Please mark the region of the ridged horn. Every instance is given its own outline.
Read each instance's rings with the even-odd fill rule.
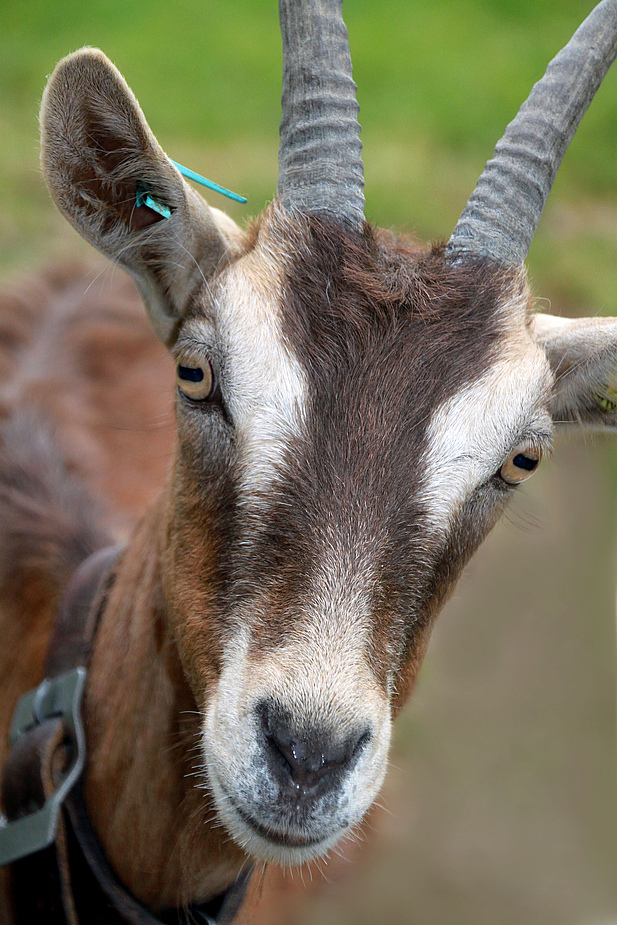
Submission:
[[[342,0],[278,0],[283,48],[282,118],[280,128],[278,199],[286,208],[304,213],[324,213],[360,231],[364,222],[364,183],[356,86],[353,80],[348,35],[342,16]]]
[[[447,245],[446,253],[453,257],[486,256],[512,267],[520,265],[525,259],[547,198],[566,150],[581,120],[617,53],[617,0],[603,0],[584,21],[568,43],[550,63],[543,78],[535,84],[528,98],[496,147],[494,156],[486,165],[476,187],[462,213]]]

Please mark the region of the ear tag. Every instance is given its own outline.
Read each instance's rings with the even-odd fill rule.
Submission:
[[[246,203],[247,198],[226,189],[178,163],[170,159],[171,163],[176,167],[183,176],[196,182],[237,202]]]
[[[154,200],[151,196],[147,188],[142,184],[138,184],[136,192],[136,203],[137,207],[145,206],[146,207],[157,213],[166,219],[171,218],[171,211],[169,207]]]

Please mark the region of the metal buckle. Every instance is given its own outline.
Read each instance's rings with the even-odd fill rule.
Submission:
[[[81,716],[81,705],[87,673],[85,668],[79,667],[57,677],[45,679],[37,689],[30,691],[19,700],[12,719],[9,735],[9,741],[12,748],[22,735],[51,718],[62,718],[66,736],[72,747],[71,760],[62,774],[56,790],[47,799],[42,807],[25,816],[9,822],[3,816],[0,820],[0,867],[50,846],[55,839],[62,803],[82,773],[85,762],[85,738]]]

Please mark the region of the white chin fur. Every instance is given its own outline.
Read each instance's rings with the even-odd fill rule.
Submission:
[[[376,686],[362,653],[358,651],[359,626],[356,620],[356,635],[350,644],[344,646],[340,629],[334,640],[315,630],[315,640],[295,642],[253,662],[247,657],[248,632],[239,635],[227,651],[227,664],[204,712],[202,748],[209,785],[221,820],[236,843],[254,858],[287,866],[297,866],[328,853],[345,834],[359,824],[377,796],[385,777],[391,730],[391,717],[388,699]],[[278,775],[273,773],[256,705],[271,697],[301,723],[307,716],[320,718],[325,728],[334,729],[343,741],[348,729],[371,729],[370,740],[344,774],[313,798],[298,803],[283,793]]]

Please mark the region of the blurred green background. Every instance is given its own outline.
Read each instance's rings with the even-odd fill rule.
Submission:
[[[393,816],[383,815],[358,873],[325,888],[300,911],[280,911],[280,920],[311,925],[576,925],[617,923],[617,836],[614,609],[617,466],[612,442],[583,439],[558,442],[557,451],[480,552],[441,619],[415,699],[398,722],[394,760],[384,799]],[[84,44],[100,45],[127,77],[162,145],[172,157],[250,198],[246,208],[212,196],[209,200],[241,221],[260,211],[276,190],[281,54],[276,0],[33,0],[18,4],[0,0],[0,272],[4,276],[86,248],[51,206],[38,169],[37,110],[45,78],[60,57]],[[580,0],[404,0],[347,0],[345,6],[363,127],[367,217],[378,224],[403,229],[422,240],[448,236],[493,146],[548,62],[593,6]],[[532,283],[543,309],[565,314],[617,314],[617,69],[607,77],[567,154],[528,258]]]
[[[60,57],[84,44],[100,45],[126,76],[160,141],[171,156],[249,197],[248,211],[219,200],[237,218],[258,213],[276,188],[281,56],[276,0],[83,0],[32,0],[22,4],[0,2],[0,267],[22,265],[65,250],[70,234],[50,207],[38,170],[36,113],[46,76]],[[592,6],[580,0],[401,0],[393,4],[348,0],[345,7],[361,110],[366,178],[367,217],[378,224],[409,230],[423,240],[448,235],[499,135],[551,58]],[[563,304],[586,302],[601,310],[610,309],[614,291],[603,270],[611,258],[617,223],[614,153],[617,149],[617,73],[609,74],[568,153],[529,258],[536,291]]]

